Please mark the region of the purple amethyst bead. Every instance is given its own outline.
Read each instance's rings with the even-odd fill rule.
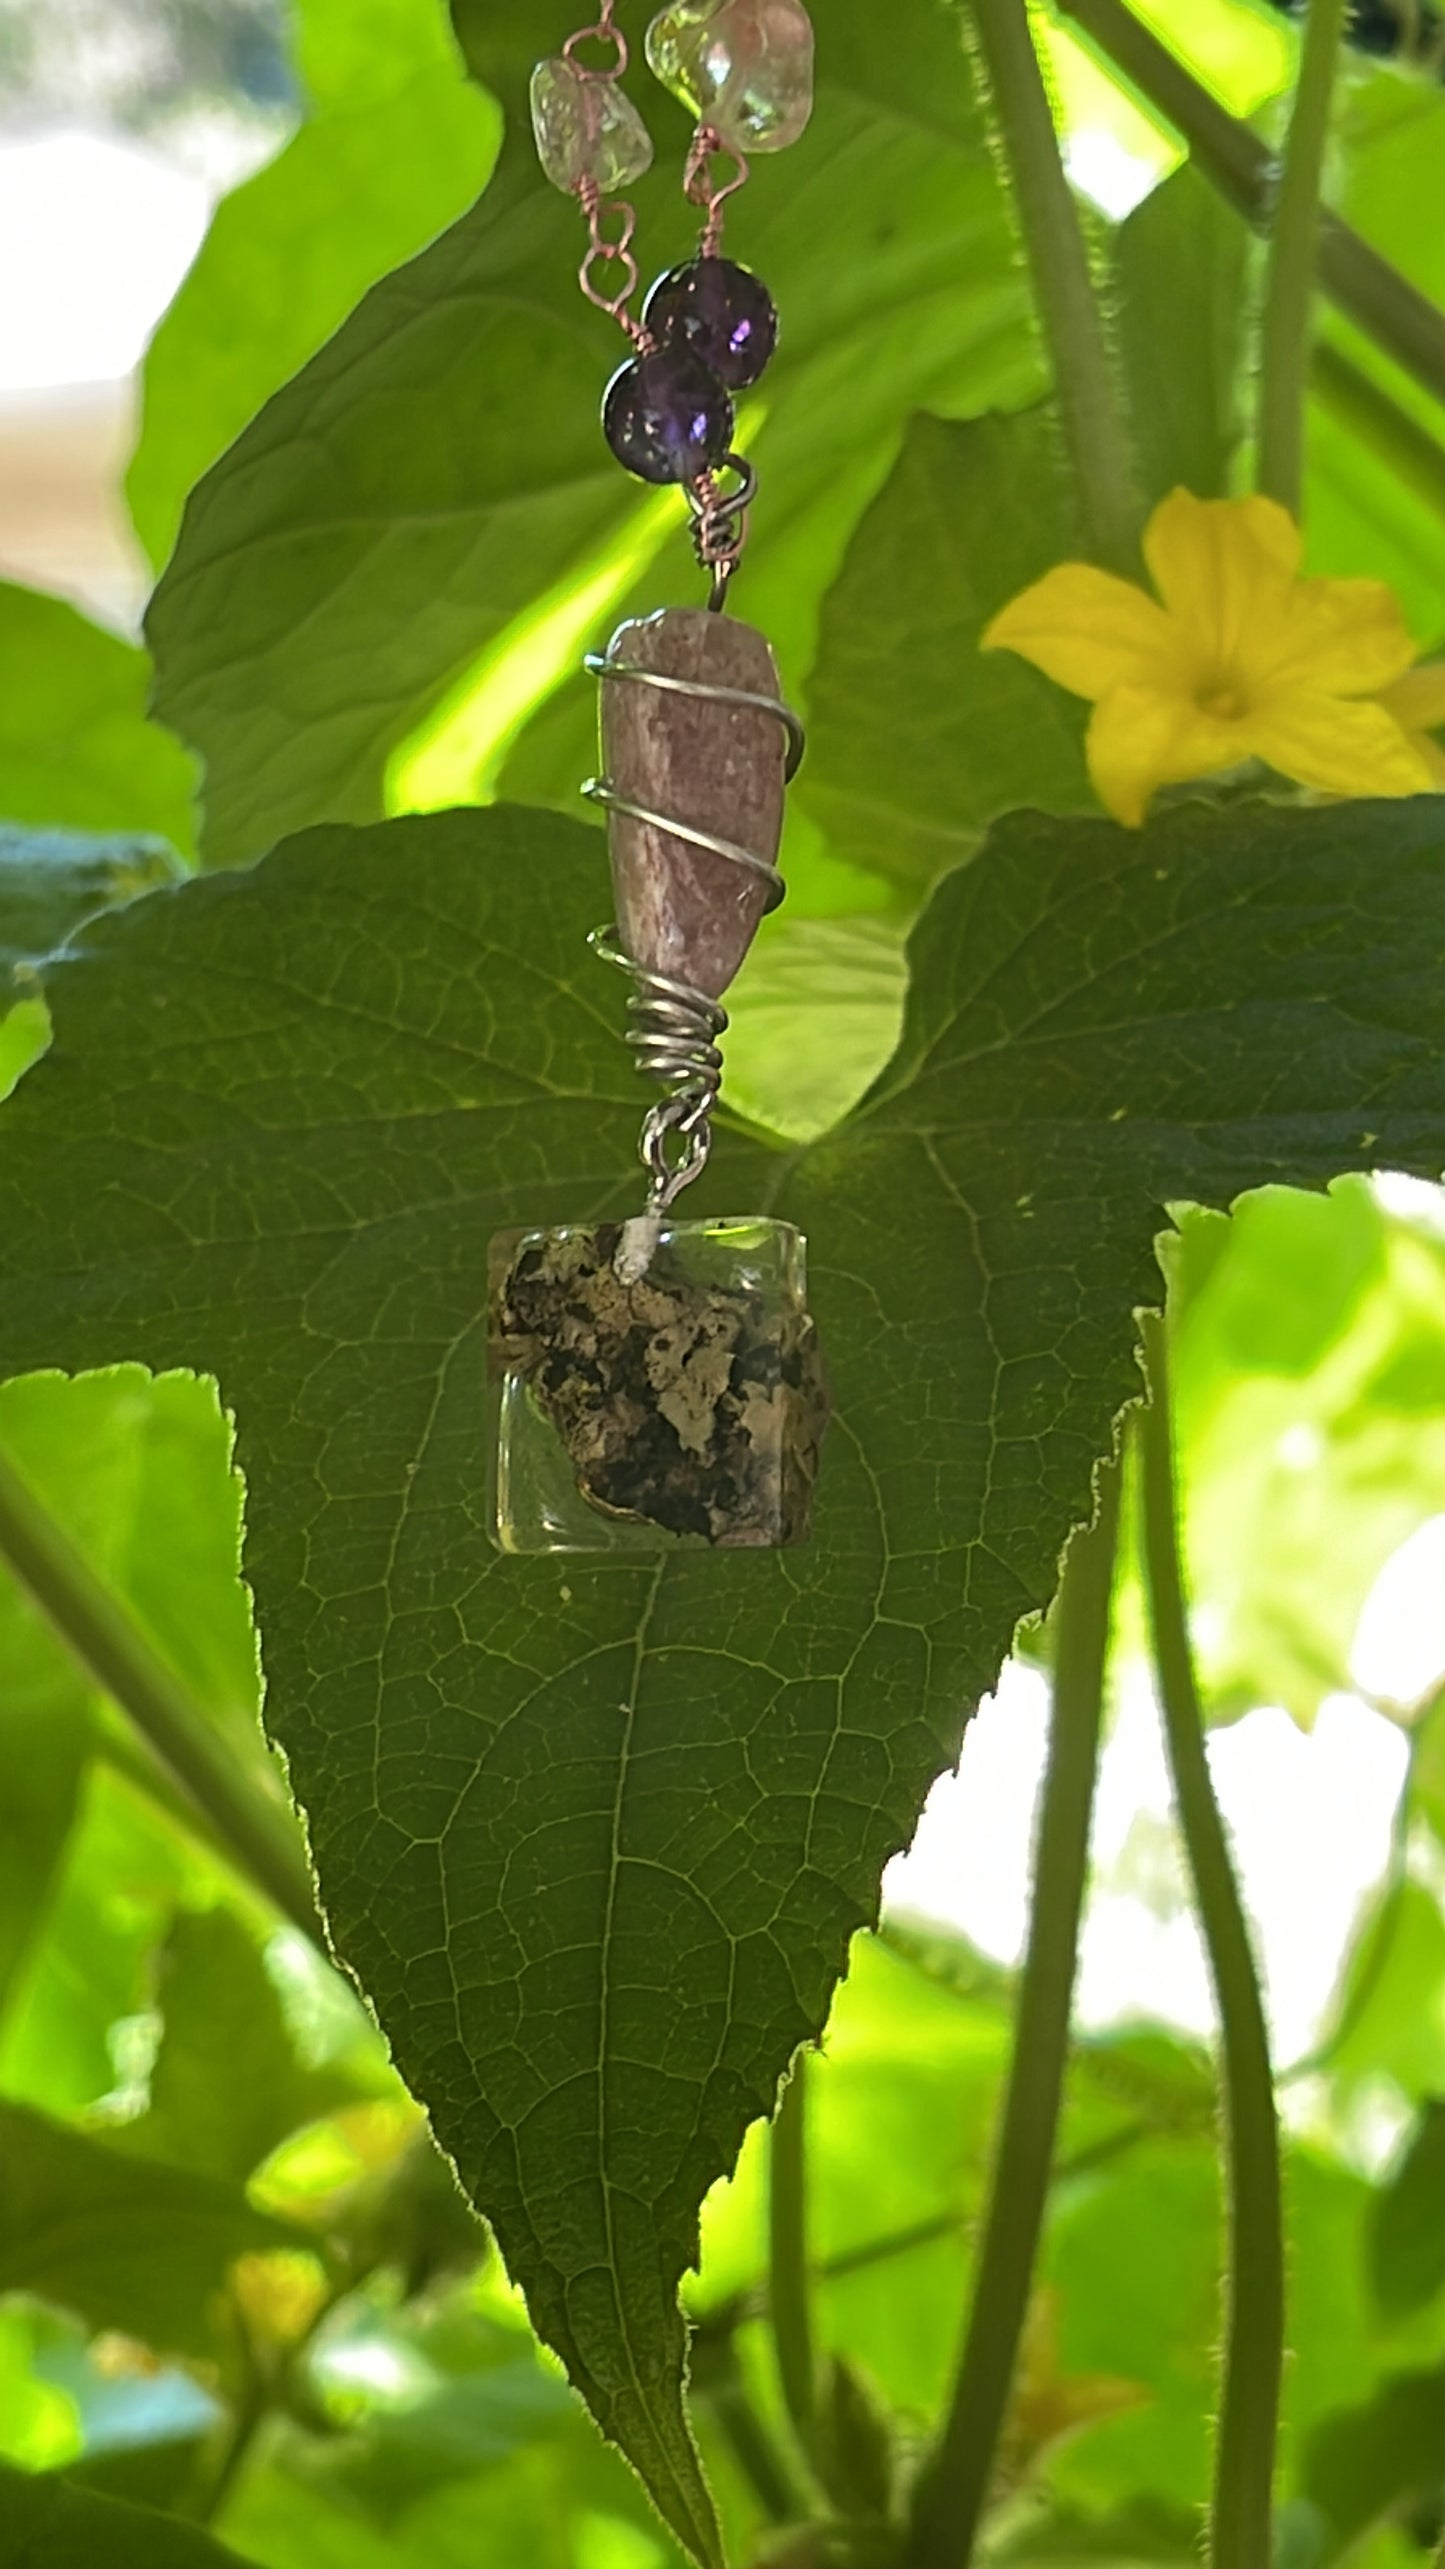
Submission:
[[[663,347],[687,347],[730,392],[745,390],[758,382],[776,350],[779,317],[767,288],[751,270],[721,257],[699,257],[664,274],[651,289],[644,312],[644,323]]]
[[[685,348],[664,348],[625,364],[608,385],[603,404],[603,429],[612,452],[628,470],[649,483],[688,483],[725,458],[732,439],[735,420],[730,396],[714,375]]]

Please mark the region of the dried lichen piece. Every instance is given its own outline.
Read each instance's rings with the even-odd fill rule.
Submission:
[[[644,1276],[628,1281],[617,1271],[623,1225],[524,1235],[499,1266],[491,1323],[499,1363],[522,1376],[564,1448],[579,1491],[602,1516],[653,1526],[675,1540],[726,1548],[789,1545],[805,1539],[828,1403],[815,1328],[800,1299],[698,1272],[687,1257],[688,1225],[665,1235]]]

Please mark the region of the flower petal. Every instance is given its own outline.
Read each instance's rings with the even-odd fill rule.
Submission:
[[[1147,683],[1178,662],[1178,649],[1168,617],[1142,589],[1090,565],[1065,562],[1004,606],[982,635],[981,649],[1013,649],[1074,694],[1095,700],[1123,683]]]
[[[1244,727],[1253,753],[1281,773],[1306,786],[1344,796],[1404,796],[1431,789],[1430,766],[1419,747],[1379,702],[1346,701],[1326,693],[1290,689],[1253,708]]]
[[[1412,743],[1422,755],[1429,770],[1433,791],[1445,791],[1445,750],[1429,734],[1412,734]]]
[[[1335,692],[1348,696],[1377,692],[1408,671],[1416,650],[1394,592],[1384,583],[1365,579],[1338,580],[1321,578],[1297,583],[1279,617],[1264,621],[1241,637],[1238,666],[1247,687],[1271,689],[1299,684],[1310,692]]]
[[[1245,726],[1205,715],[1188,698],[1134,685],[1114,689],[1097,707],[1090,724],[1086,746],[1089,772],[1097,794],[1114,816],[1128,826],[1141,826],[1152,793],[1161,785],[1216,773],[1238,764],[1252,754]]]
[[[1380,700],[1408,731],[1430,731],[1445,724],[1445,662],[1416,666],[1379,690]]]
[[[1293,519],[1279,504],[1264,498],[1201,500],[1180,487],[1155,508],[1144,536],[1145,560],[1167,610],[1186,628],[1202,658],[1220,670],[1229,664],[1243,636],[1274,626],[1298,571],[1302,539]]]

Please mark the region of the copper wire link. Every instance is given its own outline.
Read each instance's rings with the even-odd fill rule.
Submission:
[[[700,255],[711,258],[720,255],[724,236],[727,201],[750,181],[750,164],[740,149],[726,141],[715,127],[704,121],[696,129],[686,165],[684,191],[689,202],[704,212],[705,219],[699,242]],[[722,184],[713,183],[710,164],[718,157],[732,164],[734,175]]]
[[[628,1039],[640,1072],[670,1086],[673,1094],[651,1107],[643,1125],[639,1153],[651,1180],[649,1212],[660,1217],[705,1169],[712,1146],[711,1116],[721,1088],[723,1063],[720,1041],[730,1021],[720,1001],[688,984],[641,966],[624,951],[615,925],[594,932],[588,942],[601,959],[629,973],[634,983]],[[770,714],[782,725],[787,743],[785,778],[790,782],[802,760],[806,736],[800,718],[779,697],[656,672],[636,662],[591,653],[584,666],[601,681],[649,686],[658,692]],[[769,913],[786,897],[780,868],[749,849],[623,796],[608,777],[594,777],[583,784],[582,793],[608,811],[654,828],[767,882]],[[674,1141],[682,1146],[679,1158],[668,1157]]]
[[[562,56],[582,79],[613,81],[621,80],[629,66],[630,50],[626,36],[614,23],[617,0],[600,0],[598,19],[592,24],[577,31],[567,39],[562,49]],[[596,66],[584,64],[577,58],[579,48],[593,41],[614,47],[614,59],[611,65]]]
[[[632,205],[619,201],[612,209],[620,220],[616,239],[609,239],[603,228],[604,201],[596,179],[589,174],[579,181],[575,192],[589,227],[589,245],[577,274],[583,295],[608,318],[616,322],[642,354],[652,354],[656,344],[651,334],[628,308],[639,283],[639,270],[631,250],[637,220]],[[620,263],[622,274],[621,286],[610,295],[596,282],[595,269],[607,263]]]
[[[750,532],[750,510],[758,488],[756,469],[744,458],[733,452],[687,487],[687,497],[693,520],[693,546],[700,568],[713,574],[709,608],[719,613],[726,604],[729,585],[740,563]],[[737,475],[737,488],[724,492],[718,477],[725,470]]]

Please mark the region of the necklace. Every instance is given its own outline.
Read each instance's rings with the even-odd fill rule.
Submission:
[[[627,1221],[499,1234],[489,1257],[494,1538],[506,1552],[767,1548],[805,1540],[828,1399],[806,1293],[806,1242],[794,1227],[759,1216],[681,1221],[672,1208],[707,1165],[723,1072],[724,995],[784,886],[778,863],[786,788],[803,754],[803,727],[784,700],[766,637],[726,612],[747,539],[758,477],[736,447],[735,397],[758,383],[777,346],[778,316],[762,280],[723,253],[728,208],[749,177],[749,155],[783,149],[801,136],[813,107],[813,29],[802,0],[679,0],[651,22],[647,62],[697,119],[682,186],[702,218],[696,257],[658,278],[637,314],[636,212],[620,193],[652,165],[652,138],[623,84],[630,52],[609,0],[598,16],[532,74],[532,122],[545,175],[578,203],[587,227],[580,289],[627,337],[630,352],[604,390],[602,429],[615,458],[640,480],[684,489],[707,602],[626,622],[586,665],[599,681],[602,770],[582,790],[606,811],[616,922],[590,939],[596,954],[632,978],[629,1041],[640,1069],[667,1091],[645,1115],[639,1149],[649,1183],[644,1209]]]

